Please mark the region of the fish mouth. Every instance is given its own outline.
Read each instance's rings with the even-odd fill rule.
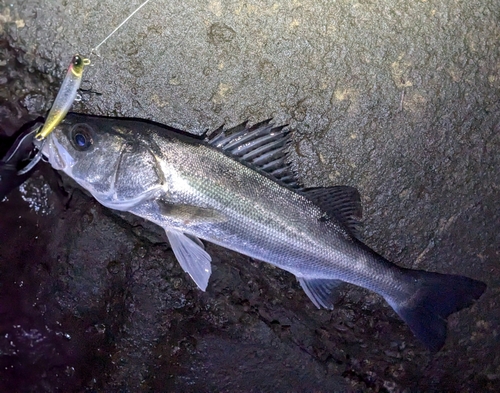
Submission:
[[[42,149],[42,153],[46,159],[47,159],[54,169],[59,170],[67,171],[74,165],[75,161],[66,148],[51,134],[47,138],[45,141],[35,143],[35,146]]]

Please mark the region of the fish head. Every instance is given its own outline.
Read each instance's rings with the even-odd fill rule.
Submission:
[[[70,113],[65,118],[46,139],[42,146],[42,152],[54,169],[63,171],[94,196],[98,201],[106,206],[119,210],[126,210],[142,200],[162,183],[159,172],[156,167],[157,161],[147,142],[128,122],[110,118],[82,115]]]

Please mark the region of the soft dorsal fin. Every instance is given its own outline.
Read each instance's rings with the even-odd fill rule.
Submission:
[[[272,178],[282,183],[291,188],[298,189],[300,186],[287,160],[289,143],[291,134],[289,129],[285,129],[286,126],[279,126],[275,127],[271,124],[270,119],[248,127],[247,123],[243,123],[233,128],[226,130],[221,127],[205,138],[206,142],[238,160],[247,164],[264,172]]]
[[[361,224],[362,214],[362,206],[359,192],[356,188],[348,186],[332,186],[334,187],[316,188],[312,188],[301,191],[306,197],[321,208],[326,214],[325,221],[333,217],[347,228],[351,234],[357,237],[359,228]]]

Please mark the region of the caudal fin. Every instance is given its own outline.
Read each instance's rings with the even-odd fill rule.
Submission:
[[[416,337],[421,341],[432,351],[438,352],[444,344],[446,339],[447,317],[451,314],[469,306],[482,295],[486,288],[485,283],[463,276],[442,274],[416,270],[407,270],[413,283],[415,290],[410,297],[401,301],[390,301],[391,305],[398,314],[408,325]]]

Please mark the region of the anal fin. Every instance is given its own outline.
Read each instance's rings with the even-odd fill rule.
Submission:
[[[344,282],[340,280],[328,279],[313,279],[299,278],[298,276],[298,280],[301,286],[304,291],[319,310],[322,307],[330,310],[334,308],[334,295],[333,291]]]

